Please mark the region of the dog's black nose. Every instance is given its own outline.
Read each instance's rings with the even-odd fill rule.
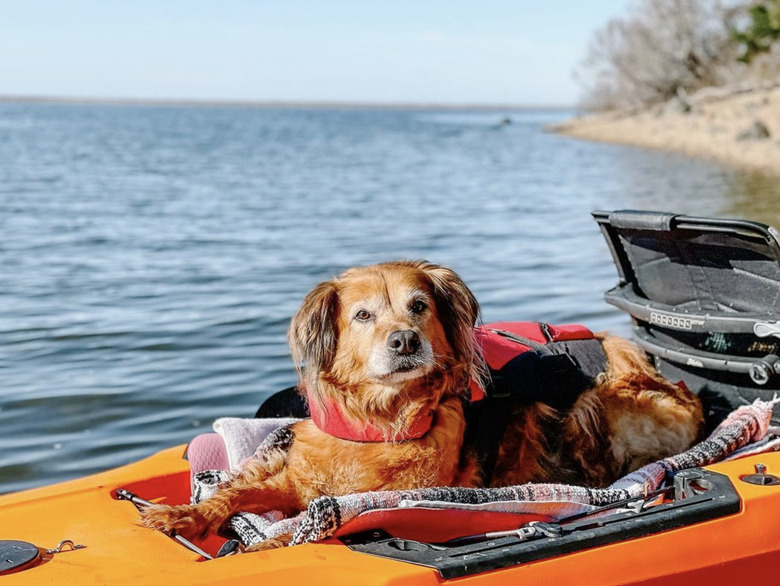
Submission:
[[[389,350],[403,356],[415,353],[420,347],[420,338],[416,332],[408,330],[394,332],[389,336],[387,344]]]

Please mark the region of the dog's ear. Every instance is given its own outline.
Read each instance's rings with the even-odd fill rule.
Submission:
[[[454,353],[456,363],[465,367],[464,373],[481,385],[484,362],[475,341],[474,328],[479,318],[479,305],[474,295],[458,275],[452,269],[429,263],[421,263],[420,267],[431,280],[438,315]]]
[[[301,306],[291,322],[289,333],[289,338],[293,359],[302,379],[309,383],[313,385],[321,371],[329,369],[335,355],[338,339],[336,323],[338,312],[338,291],[334,282],[328,281],[319,284],[305,297]]]

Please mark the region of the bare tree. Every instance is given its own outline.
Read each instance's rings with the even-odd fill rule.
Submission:
[[[665,101],[703,87],[720,85],[734,78],[738,64],[736,58],[736,44],[731,33],[730,19],[733,13],[733,1],[729,7],[719,0],[636,0],[629,17],[613,19],[595,33],[579,77],[586,87],[583,103],[586,107],[599,109],[632,107]]]

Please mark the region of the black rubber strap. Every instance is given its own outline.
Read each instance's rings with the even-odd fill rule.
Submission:
[[[627,210],[622,210],[609,213],[609,223],[614,227],[620,229],[648,230],[653,231],[668,231],[672,230],[676,216],[675,214],[660,212]]]
[[[490,331],[510,340],[526,346],[536,351],[542,355],[550,354],[551,353],[546,344],[538,342],[508,331],[490,328]],[[548,335],[546,331],[544,335]]]

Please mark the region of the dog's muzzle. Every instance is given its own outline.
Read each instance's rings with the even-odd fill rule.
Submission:
[[[371,358],[370,365],[371,372],[378,378],[384,378],[392,376],[396,377],[396,383],[414,376],[419,376],[430,370],[434,365],[433,354],[430,342],[422,335],[412,330],[397,330],[388,336],[384,347],[379,346],[375,348]]]

